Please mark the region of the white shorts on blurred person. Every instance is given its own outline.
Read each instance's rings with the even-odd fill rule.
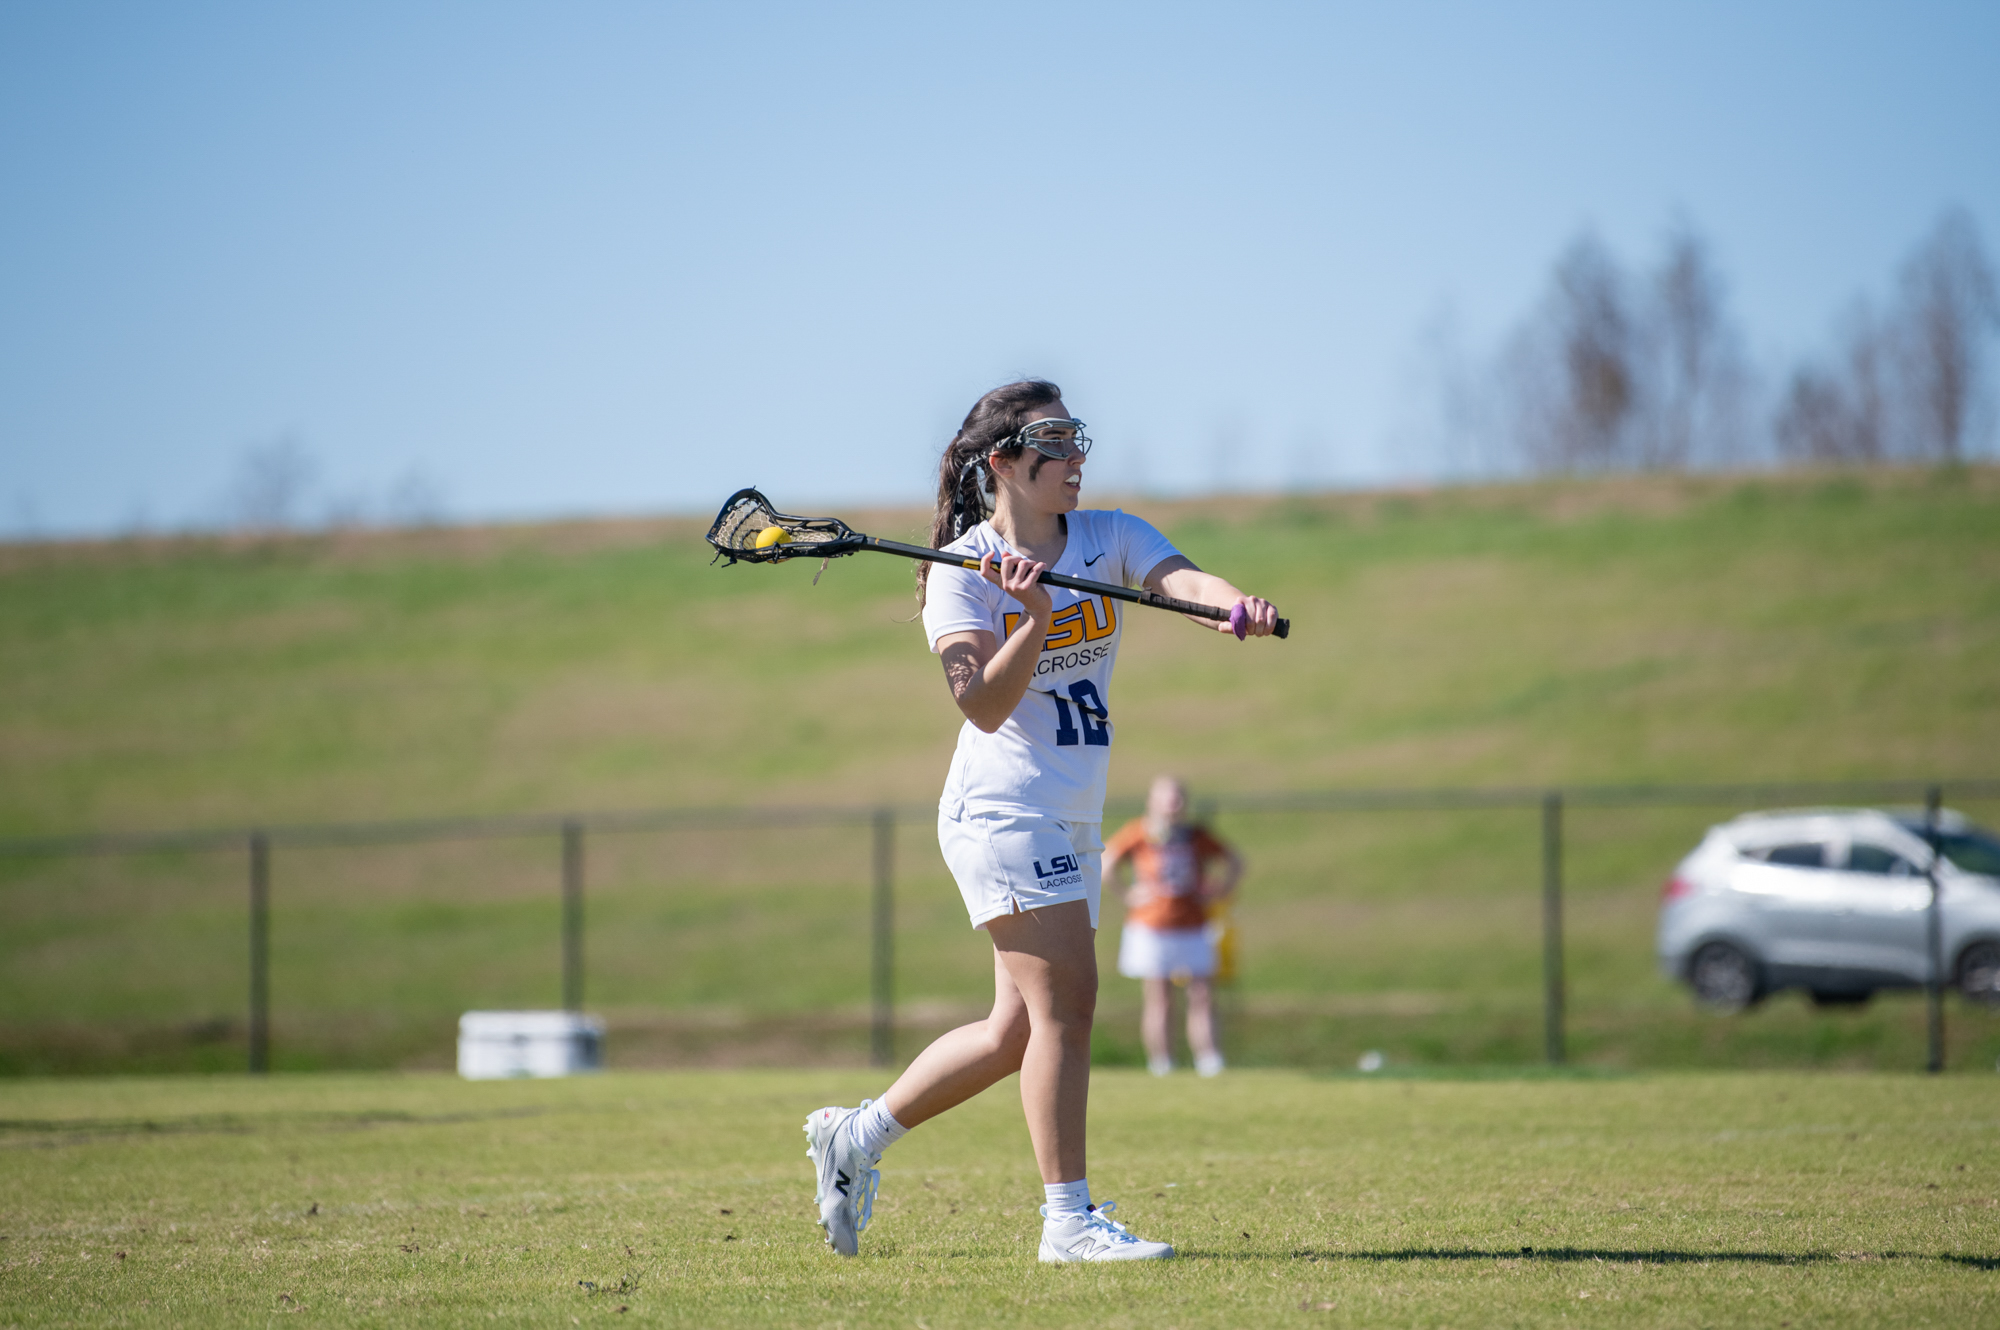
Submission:
[[[1217,971],[1217,954],[1214,939],[1209,929],[1157,929],[1144,924],[1127,922],[1122,929],[1118,961],[1119,974],[1136,979],[1207,979]]]

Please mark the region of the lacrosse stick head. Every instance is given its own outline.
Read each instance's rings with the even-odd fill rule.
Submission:
[[[737,491],[726,501],[705,537],[717,552],[717,557],[759,563],[774,562],[797,557],[833,557],[848,554],[859,548],[861,538],[839,519],[798,517],[777,512],[766,497],[754,487]],[[777,537],[766,534],[774,529],[783,534]]]

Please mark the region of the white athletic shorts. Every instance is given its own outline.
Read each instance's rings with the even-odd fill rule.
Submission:
[[[1076,900],[1087,901],[1092,928],[1098,927],[1100,904],[1102,844],[1097,823],[1065,821],[1036,815],[967,812],[957,819],[941,811],[938,824],[940,849],[966,903],[972,926],[979,929],[996,917]]]
[[[1117,968],[1124,977],[1140,979],[1207,978],[1216,974],[1218,964],[1215,940],[1208,929],[1156,929],[1143,924],[1129,922],[1123,927]]]

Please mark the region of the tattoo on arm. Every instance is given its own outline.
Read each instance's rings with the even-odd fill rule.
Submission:
[[[984,664],[974,644],[970,642],[960,642],[947,647],[941,657],[949,686],[955,699],[962,700],[981,674]]]

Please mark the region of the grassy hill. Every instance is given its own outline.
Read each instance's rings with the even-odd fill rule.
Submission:
[[[666,520],[286,538],[135,541],[0,548],[0,834],[633,806],[928,801],[942,780],[958,718],[916,624],[907,564],[859,556],[829,567],[710,568],[696,522]],[[1117,683],[1113,793],[1130,796],[1169,766],[1209,793],[1336,786],[1987,775],[2000,771],[2000,469],[1940,472],[1612,479],[1394,493],[1131,503],[1200,563],[1274,599],[1296,624],[1291,641],[1239,644],[1165,616],[1132,612]],[[1512,813],[1233,819],[1256,868],[1243,909],[1251,956],[1237,1025],[1245,1057],[1336,1058],[1373,1043],[1422,1061],[1532,1057],[1536,1038],[1533,820]],[[813,959],[857,947],[868,854],[861,832],[757,837],[642,836],[592,845],[592,1002],[627,1014],[633,1049],[747,1048],[766,1036],[798,1056],[850,1056],[844,1015],[800,1035],[798,1013],[856,1007],[866,967]],[[323,1063],[437,1058],[464,1006],[553,1000],[553,850],[511,843],[299,855],[280,864],[276,943],[281,1045]],[[0,865],[0,1067],[236,1058],[242,869],[223,855]],[[1901,1059],[1910,1013],[1886,1002],[1839,1025],[1780,1009],[1733,1027],[1689,1023],[1645,956],[1656,882],[1714,813],[1601,814],[1573,825],[1573,970],[1582,1050],[1613,1061]],[[977,1000],[986,966],[922,826],[899,838],[901,991],[940,1022]],[[865,530],[910,538],[922,515],[851,514]],[[1129,1056],[1132,1041],[1107,1026],[1106,1057]]]

